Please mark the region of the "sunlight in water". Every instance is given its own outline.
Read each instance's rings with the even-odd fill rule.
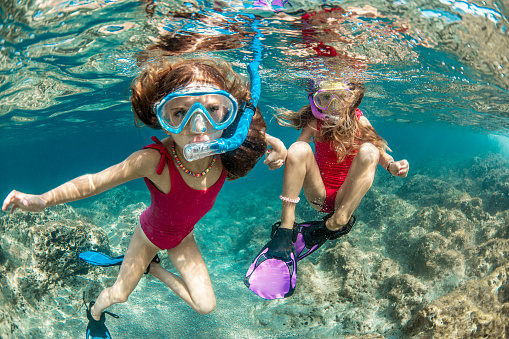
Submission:
[[[383,160],[377,168],[372,183],[354,213],[357,220],[349,233],[327,243],[297,264],[294,294],[279,300],[264,300],[245,287],[244,276],[270,238],[273,225],[281,220],[284,168],[270,171],[262,158],[246,177],[225,183],[212,209],[197,223],[193,234],[209,273],[217,304],[211,314],[198,314],[156,277],[144,274],[127,301],[107,309],[121,318],[106,316],[106,325],[114,338],[402,338],[503,337],[507,334],[509,291],[509,141],[507,113],[509,109],[508,6],[496,1],[413,0],[356,2],[352,1],[269,0],[181,1],[4,0],[0,5],[0,152],[2,180],[0,194],[4,200],[13,189],[39,195],[76,177],[98,172],[120,162],[152,142],[149,137],[166,138],[165,132],[135,125],[130,98],[132,82],[152,61],[219,57],[231,63],[233,70],[248,80],[247,64],[260,56],[261,97],[257,105],[267,125],[267,133],[280,139],[288,149],[301,132],[278,124],[278,113],[301,110],[325,84],[363,83],[366,89],[359,109],[388,145],[395,160],[407,159],[410,169],[407,178],[390,176]],[[153,202],[143,180],[135,180],[84,200],[50,207],[39,213],[19,211],[0,214],[0,338],[84,337],[88,322],[84,306],[117,281],[118,266],[94,267],[77,258],[80,253],[95,250],[113,258],[125,254],[141,215]],[[321,220],[326,214],[317,212],[302,190],[295,208],[295,222],[303,226]],[[355,121],[339,114],[335,119],[332,112],[323,124],[344,128]],[[213,108],[202,106],[202,124],[220,124]],[[319,102],[333,105],[358,89],[340,87],[345,90]],[[179,274],[166,252],[160,251],[161,267]],[[79,194],[80,183],[75,187],[62,195]],[[286,266],[279,261],[274,264],[284,271]],[[286,280],[279,275],[269,283]],[[321,196],[310,200],[322,205]],[[95,190],[92,179],[87,194]]]

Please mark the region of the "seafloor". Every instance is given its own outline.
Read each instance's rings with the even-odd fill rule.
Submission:
[[[255,191],[221,194],[213,210],[198,224],[195,232],[197,241],[208,266],[217,296],[217,309],[209,315],[198,315],[156,279],[145,275],[127,303],[113,306],[110,310],[120,315],[119,319],[107,318],[107,323],[114,338],[386,338],[414,337],[419,338],[509,338],[509,163],[497,154],[453,164],[431,164],[425,169],[413,169],[408,179],[387,179],[387,173],[377,173],[375,182],[356,212],[357,222],[351,233],[338,241],[329,243],[317,253],[299,263],[297,289],[293,296],[284,300],[267,301],[257,297],[243,285],[242,280],[250,262],[268,238],[269,226],[278,220],[280,211],[279,186],[260,187]],[[84,338],[86,320],[82,297],[84,291],[87,302],[96,297],[101,290],[115,281],[118,269],[90,267],[79,260],[77,254],[87,250],[99,250],[114,255],[123,254],[139,215],[149,201],[148,194],[123,187],[107,192],[88,204],[55,206],[42,213],[16,212],[12,217],[4,213],[0,218],[0,338]],[[319,215],[306,204],[300,203],[297,212],[298,221],[318,219]],[[163,255],[163,265],[171,270],[171,262]]]

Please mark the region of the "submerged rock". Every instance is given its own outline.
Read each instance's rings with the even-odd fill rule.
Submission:
[[[404,328],[405,333],[415,338],[448,338],[452,337],[459,338],[508,338],[509,332],[509,264],[498,268],[491,274],[481,279],[468,281],[464,286],[434,301],[420,310],[417,314]]]
[[[428,292],[428,288],[416,278],[407,274],[398,274],[385,280],[381,293],[391,302],[389,308],[391,315],[398,320],[400,325],[406,324],[410,318],[418,312],[425,303],[426,299],[425,297]]]
[[[76,306],[81,303],[78,291],[88,285],[96,285],[101,282],[86,282],[77,278],[77,273],[88,275],[91,268],[78,258],[79,253],[89,250],[98,250],[106,253],[110,252],[108,239],[106,233],[94,225],[83,221],[71,206],[63,205],[51,207],[40,213],[26,213],[18,211],[11,215],[0,216],[0,228],[3,234],[0,240],[0,336],[5,338],[42,337],[41,326],[48,323],[47,312],[52,313],[56,302],[66,294],[65,289],[74,289],[77,298],[67,304]],[[33,315],[27,319],[26,315],[35,313],[42,316]],[[68,312],[74,313],[75,309],[71,307]],[[54,319],[50,316],[53,321],[58,321],[58,317]],[[64,312],[63,307],[59,312]]]

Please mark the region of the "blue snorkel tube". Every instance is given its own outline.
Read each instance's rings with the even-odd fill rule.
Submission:
[[[259,38],[263,35],[257,27],[259,21],[252,15],[249,16],[254,19],[250,26],[257,33],[254,38],[252,44],[252,48],[254,52],[254,59],[247,67],[251,82],[250,86],[251,96],[251,100],[249,104],[243,111],[238,123],[235,133],[230,138],[220,138],[215,140],[199,143],[186,144],[183,151],[184,157],[189,161],[193,161],[208,156],[216,154],[221,154],[239,148],[245,140],[261,94],[261,82],[258,70],[261,59],[262,44]]]

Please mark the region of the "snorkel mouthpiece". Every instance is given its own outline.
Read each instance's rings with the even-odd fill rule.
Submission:
[[[242,113],[235,133],[229,138],[220,138],[215,140],[203,142],[193,143],[185,145],[183,150],[184,156],[188,161],[193,161],[210,155],[226,153],[226,152],[237,149],[243,143],[247,136],[252,119],[256,109],[256,107],[250,104]],[[252,92],[254,87],[252,82],[251,88]],[[258,86],[258,92],[260,87]]]
[[[184,147],[183,152],[184,156],[188,161],[192,161],[200,159],[207,156],[223,153],[219,151],[224,148],[224,147],[220,141],[225,140],[223,139],[222,139],[212,141],[188,144]]]

